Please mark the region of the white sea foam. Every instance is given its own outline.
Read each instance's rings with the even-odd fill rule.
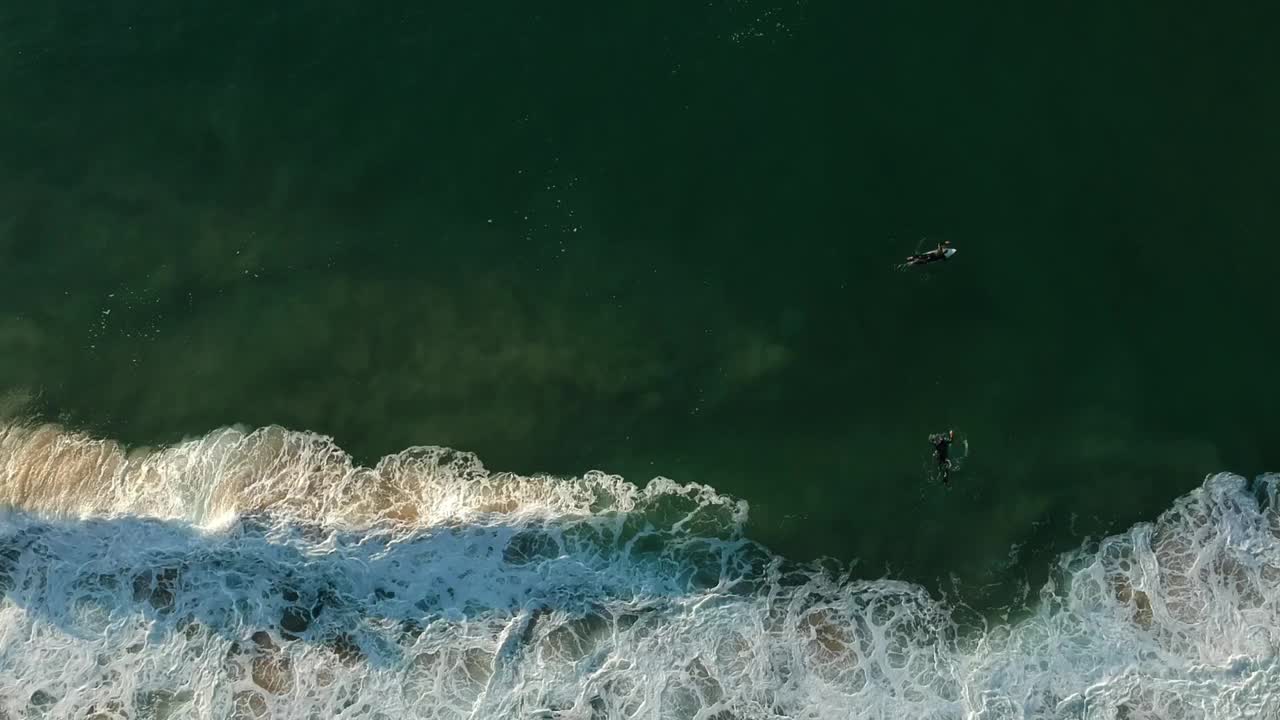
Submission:
[[[960,626],[960,611],[906,582],[853,580],[788,563],[741,537],[747,507],[706,487],[657,480],[642,489],[604,473],[575,479],[490,474],[470,455],[433,448],[415,448],[363,469],[326,438],[272,428],[249,432],[222,430],[163,450],[133,451],[58,428],[12,425],[0,436],[0,590],[0,718],[699,718],[1000,718],[1176,719],[1280,717],[1280,548],[1275,479],[1215,475],[1152,523],[1064,556],[1028,616],[1012,624]]]

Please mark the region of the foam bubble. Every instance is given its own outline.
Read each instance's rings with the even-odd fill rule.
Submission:
[[[1035,605],[1018,622],[985,624],[914,585],[891,580],[863,581],[787,562],[741,536],[746,506],[702,486],[657,481],[642,489],[603,473],[572,480],[487,473],[474,457],[437,448],[415,448],[361,469],[327,438],[277,429],[219,431],[166,449],[130,452],[115,444],[44,426],[7,428],[0,436],[0,500],[10,506],[0,530],[0,717],[191,718],[813,718],[1270,718],[1280,713],[1276,656],[1280,635],[1280,523],[1274,502],[1278,478],[1212,477],[1157,519],[1063,556]]]

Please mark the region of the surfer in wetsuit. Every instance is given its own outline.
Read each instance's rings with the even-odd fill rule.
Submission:
[[[942,482],[945,485],[949,484],[949,478],[952,465],[949,455],[949,448],[954,440],[954,430],[950,430],[946,433],[931,435],[929,439],[934,448],[933,455],[938,465]]]
[[[935,249],[923,253],[913,254],[908,257],[904,267],[923,265],[946,260],[957,251],[950,247],[950,241],[944,240]]]

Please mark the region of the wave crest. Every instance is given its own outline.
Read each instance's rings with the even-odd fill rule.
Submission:
[[[1155,520],[1062,556],[1036,604],[1013,622],[987,622],[917,586],[889,579],[860,580],[784,560],[740,536],[747,506],[705,487],[658,480],[642,489],[604,473],[571,480],[489,473],[473,456],[438,448],[415,448],[360,468],[327,438],[275,428],[220,431],[164,449],[134,451],[48,425],[6,428],[0,435],[0,500],[12,508],[0,525],[0,716],[171,718],[357,717],[755,720],[778,717],[1098,720],[1264,718],[1280,716],[1280,520],[1276,477],[1213,476]]]
[[[747,505],[699,484],[678,484],[661,477],[641,488],[614,475],[595,471],[574,479],[489,472],[474,454],[437,447],[415,447],[383,458],[373,467],[361,467],[329,437],[271,426],[250,431],[228,427],[166,448],[129,450],[115,441],[98,439],[54,425],[0,425],[0,505],[54,517],[129,515],[181,520],[201,525],[226,521],[227,516],[269,512],[303,522],[358,527],[386,524],[425,526],[468,521],[479,515],[543,518],[613,512],[670,512],[683,503],[689,510],[716,508],[727,527],[738,528],[746,520]],[[678,517],[669,521],[686,524],[692,520]]]

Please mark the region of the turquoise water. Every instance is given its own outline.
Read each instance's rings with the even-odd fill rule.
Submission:
[[[332,438],[348,465],[373,467],[420,444],[474,452],[489,470],[573,478],[598,468],[641,488],[654,476],[704,485],[750,509],[713,532],[765,544],[770,557],[851,565],[855,581],[908,581],[935,600],[960,598],[982,616],[1038,612],[1037,593],[1086,537],[1125,536],[1222,471],[1252,477],[1280,466],[1275,441],[1275,237],[1276,59],[1263,10],[956,8],[736,1],[701,4],[438,7],[332,4],[0,4],[0,386],[9,434],[52,421],[63,450],[97,438],[162,453],[222,436],[220,428],[282,428]],[[160,518],[173,525],[154,540],[178,555],[206,552],[208,516],[190,497],[230,482],[217,523],[266,510],[300,522],[365,527],[382,511],[337,520],[254,494],[205,466],[216,453],[144,477],[17,439],[0,483],[20,526],[87,517]],[[417,505],[406,521],[420,533],[491,510],[502,527],[523,527],[522,499],[455,505],[404,488]],[[955,427],[969,447],[949,489],[931,477],[928,434]],[[960,250],[952,262],[919,273],[895,271],[905,255],[945,237]],[[582,592],[596,603],[643,596],[642,583]],[[249,643],[255,619],[227,623],[218,641]],[[36,626],[74,630],[32,611],[31,595],[10,607]],[[130,537],[128,524],[55,530]],[[103,483],[141,495],[97,506]],[[253,455],[247,477],[275,477]],[[5,665],[25,657],[7,645]]]

